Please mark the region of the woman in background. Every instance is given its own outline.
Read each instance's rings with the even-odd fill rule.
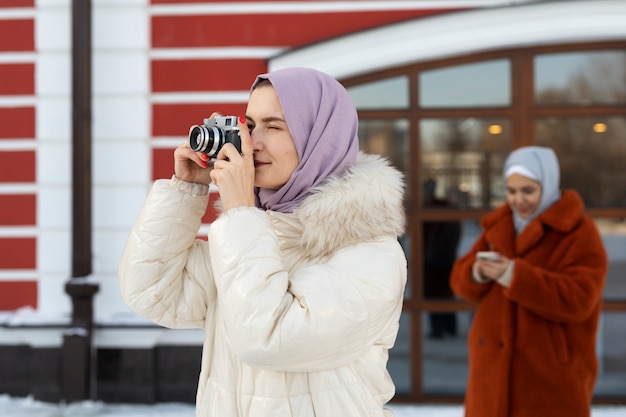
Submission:
[[[457,295],[477,305],[468,340],[469,358],[469,378],[465,401],[465,417],[588,417],[597,373],[596,338],[608,261],[601,237],[593,221],[585,215],[583,203],[576,191],[559,189],[559,167],[556,155],[550,148],[531,146],[514,150],[507,159],[504,168],[507,202],[480,220],[483,232],[468,253],[456,261],[451,276],[451,286]]]

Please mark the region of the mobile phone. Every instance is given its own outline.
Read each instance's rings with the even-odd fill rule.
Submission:
[[[492,261],[498,261],[500,256],[498,252],[492,251],[480,251],[476,253],[477,258]]]

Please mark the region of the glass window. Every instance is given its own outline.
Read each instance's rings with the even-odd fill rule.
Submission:
[[[609,300],[626,300],[626,219],[622,218],[598,218],[594,220],[601,234],[608,256],[609,264],[604,291],[604,299]]]
[[[537,56],[534,61],[535,73],[535,102],[541,104],[568,104],[572,105],[613,104],[626,103],[626,51],[595,51],[593,52],[581,52],[561,53]]]
[[[423,270],[423,297],[428,300],[449,300],[455,298],[449,283],[449,277],[454,263],[456,259],[462,232],[462,225],[460,221],[425,221],[423,225]],[[431,321],[431,334],[456,333],[454,319],[442,313]],[[446,207],[449,203],[444,200],[437,199],[428,201],[426,207]]]
[[[399,241],[409,262],[408,279],[398,341],[390,352],[388,369],[397,387],[398,397],[413,401],[431,397],[463,399],[468,372],[467,336],[473,313],[449,288],[450,269],[454,261],[469,250],[481,233],[477,209],[492,210],[506,202],[506,190],[502,171],[504,163],[514,146],[535,145],[551,147],[557,152],[561,166],[561,187],[578,190],[589,209],[602,213],[603,218],[595,218],[608,254],[609,264],[603,298],[612,302],[611,309],[603,314],[598,335],[599,376],[595,390],[596,398],[611,397],[622,398],[626,389],[626,345],[618,338],[626,333],[626,311],[618,303],[626,300],[626,223],[622,215],[626,201],[626,171],[623,167],[626,156],[626,70],[626,49],[622,43],[592,52],[588,48],[575,52],[569,45],[557,53],[545,53],[546,49],[504,50],[486,60],[482,53],[471,60],[467,56],[423,63],[417,62],[385,72],[375,81],[347,88],[360,113],[359,134],[361,150],[386,156],[407,178],[407,229]],[[413,292],[422,294],[420,299],[410,298]]]
[[[407,120],[398,119],[380,120],[367,120],[361,119],[359,122],[358,134],[361,149],[369,153],[378,154],[387,157],[397,169],[408,175],[410,160],[408,141],[408,133],[409,125]]]
[[[409,124],[407,120],[399,119],[391,119],[387,120],[375,119],[360,119],[358,133],[360,145],[360,149],[368,153],[381,155],[387,158],[398,169],[405,174],[405,206],[407,207],[410,200],[409,175],[410,160],[408,134]],[[398,239],[408,260],[410,260],[410,237],[408,231]],[[405,299],[409,298],[411,293],[411,276],[409,271],[408,280],[405,292]]]
[[[411,391],[411,363],[410,356],[411,348],[410,343],[411,339],[410,324],[411,316],[407,313],[402,313],[400,318],[398,335],[393,347],[389,352],[389,358],[387,368],[396,387],[396,393],[402,395],[408,395]]]
[[[449,276],[455,260],[469,251],[482,232],[478,219],[471,220],[445,221],[426,221],[423,225],[423,293],[426,300],[435,300],[456,299],[449,286]]]
[[[407,282],[405,288],[404,297],[405,301],[411,298],[412,290],[412,283],[413,279],[412,268],[412,262],[410,262],[411,252],[411,238],[408,230],[406,230],[404,234],[398,239],[407,260]]]
[[[492,208],[505,201],[502,171],[504,161],[511,149],[511,123],[505,119],[488,119],[466,118],[464,119],[424,119],[420,121],[421,169],[425,187],[428,182],[434,182],[435,194],[439,199],[445,199],[456,208]],[[426,194],[424,194],[423,203],[425,203]]]
[[[626,207],[626,171],[623,167],[626,159],[626,117],[617,117],[541,118],[536,120],[535,131],[537,145],[552,147],[558,155],[561,171],[561,184],[563,188],[572,188],[578,191],[588,207]]]
[[[430,313],[422,313],[423,333],[422,343],[423,385],[424,395],[463,395],[465,392],[468,374],[468,364],[467,337],[471,321],[472,312],[458,312],[438,313],[443,314],[454,315],[457,327],[456,335],[439,338],[430,337],[429,319]]]
[[[613,397],[618,397],[623,398],[626,388],[626,337],[626,313],[622,312],[616,313],[610,313],[606,312],[602,314],[598,331],[597,343],[598,369],[598,378],[595,387],[594,394],[598,396]]]
[[[372,109],[404,109],[409,107],[409,99],[408,76],[400,76],[372,82],[352,87],[348,87],[347,90],[354,102],[356,107],[361,110]]]
[[[419,99],[420,107],[427,108],[485,107],[502,107],[511,105],[511,67],[509,59],[496,60],[460,65],[439,69],[424,71],[419,74]]]

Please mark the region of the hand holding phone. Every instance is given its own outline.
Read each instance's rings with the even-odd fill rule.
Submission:
[[[476,255],[477,258],[494,262],[499,262],[500,260],[500,255],[498,252],[492,251],[478,251]]]

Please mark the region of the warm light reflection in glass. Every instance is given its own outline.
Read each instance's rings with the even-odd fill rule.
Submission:
[[[493,135],[497,135],[501,134],[503,130],[501,125],[493,124],[488,127],[488,132]]]
[[[604,123],[595,123],[593,126],[593,128],[594,132],[599,133],[605,133],[607,130],[607,125]]]

